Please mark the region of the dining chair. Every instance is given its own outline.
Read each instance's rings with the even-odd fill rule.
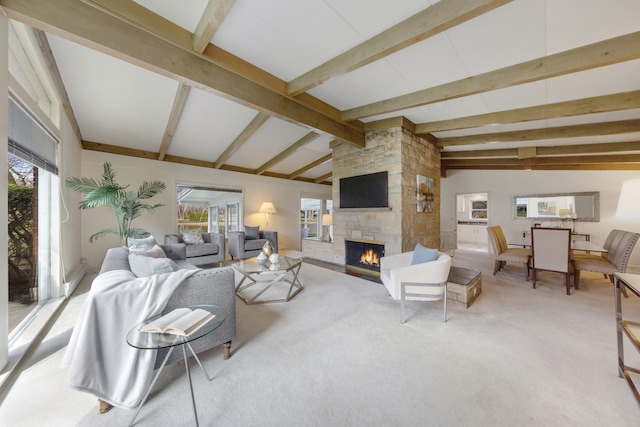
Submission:
[[[526,248],[509,248],[507,241],[501,226],[489,226],[487,229],[489,237],[495,257],[495,261],[493,275],[504,268],[507,262],[512,262],[523,263],[525,266],[525,274],[526,280],[529,280],[530,274],[530,250]]]
[[[581,270],[596,272],[604,274],[613,284],[613,274],[617,272],[622,273],[626,272],[627,264],[632,251],[640,237],[639,233],[620,230],[613,230],[609,235],[603,247],[610,251],[604,256],[599,256],[587,254],[574,255],[574,267],[575,271],[574,284],[577,290],[579,286],[580,274]]]
[[[565,275],[566,293],[570,295],[571,280],[570,279],[572,267],[571,254],[571,229],[565,228],[553,228],[531,227],[532,276],[533,288],[536,288],[538,276],[538,271],[542,270],[561,273]]]

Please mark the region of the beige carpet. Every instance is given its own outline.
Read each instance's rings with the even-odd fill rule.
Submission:
[[[237,300],[238,329],[231,359],[224,362],[220,348],[201,354],[201,360],[215,379],[209,384],[195,363],[190,364],[201,426],[518,426],[629,426],[638,425],[639,410],[625,381],[617,377],[613,287],[600,275],[584,273],[581,289],[566,297],[562,275],[542,272],[538,290],[525,281],[521,265],[507,265],[506,270],[492,277],[493,261],[486,253],[457,250],[454,265],[483,271],[483,293],[468,310],[450,303],[448,323],[441,323],[442,302],[408,304],[409,323],[401,325],[399,303],[388,298],[383,286],[305,263],[300,273],[305,289],[289,303],[248,306]],[[66,316],[51,334],[33,366],[22,375],[0,409],[0,425],[43,425],[126,426],[134,412],[117,409],[99,416],[96,399],[68,389],[59,361],[74,316]],[[167,368],[135,424],[143,426],[189,426],[195,424],[183,365],[175,364]],[[634,296],[625,301],[625,312],[640,313],[640,302]],[[78,297],[67,311],[77,310],[83,297]],[[640,359],[629,352],[629,360],[640,367]]]

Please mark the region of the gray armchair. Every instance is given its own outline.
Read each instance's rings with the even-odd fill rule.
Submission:
[[[186,251],[186,260],[190,263],[197,266],[223,261],[225,260],[226,256],[225,235],[216,233],[202,233],[202,238],[205,243],[193,244],[186,244],[185,243],[181,234],[168,234],[164,236],[164,244],[184,244]]]
[[[245,259],[258,256],[266,242],[269,241],[273,249],[274,254],[278,252],[278,237],[276,231],[259,231],[259,238],[255,239],[247,238],[245,232],[228,232],[229,253],[232,259]]]

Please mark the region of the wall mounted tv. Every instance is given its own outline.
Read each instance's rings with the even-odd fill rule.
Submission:
[[[363,208],[388,207],[388,172],[384,171],[376,173],[349,177],[340,179],[339,183],[340,201],[340,208]]]

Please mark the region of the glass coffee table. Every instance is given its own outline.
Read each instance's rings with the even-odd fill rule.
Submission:
[[[259,263],[256,257],[234,263],[233,267],[244,276],[236,287],[236,294],[247,305],[255,304],[281,302],[287,302],[303,290],[303,286],[298,277],[302,263],[300,259],[280,256],[276,264],[269,261]],[[268,296],[260,299],[266,292]]]
[[[158,315],[147,319],[132,328],[127,335],[126,339],[128,344],[132,347],[142,350],[156,350],[168,348],[169,350],[164,358],[162,363],[156,374],[150,384],[129,425],[133,425],[153,386],[161,373],[174,349],[180,345],[182,348],[188,381],[191,393],[191,397],[195,420],[195,426],[199,425],[198,420],[186,348],[188,347],[204,374],[208,381],[212,380],[191,346],[190,343],[210,334],[216,330],[224,323],[226,316],[222,309],[216,306],[210,305],[198,305],[186,307],[190,309],[202,309],[207,311],[214,316],[188,335],[184,336],[168,334],[169,333],[157,333],[141,332],[139,329],[163,316],[163,314]]]

